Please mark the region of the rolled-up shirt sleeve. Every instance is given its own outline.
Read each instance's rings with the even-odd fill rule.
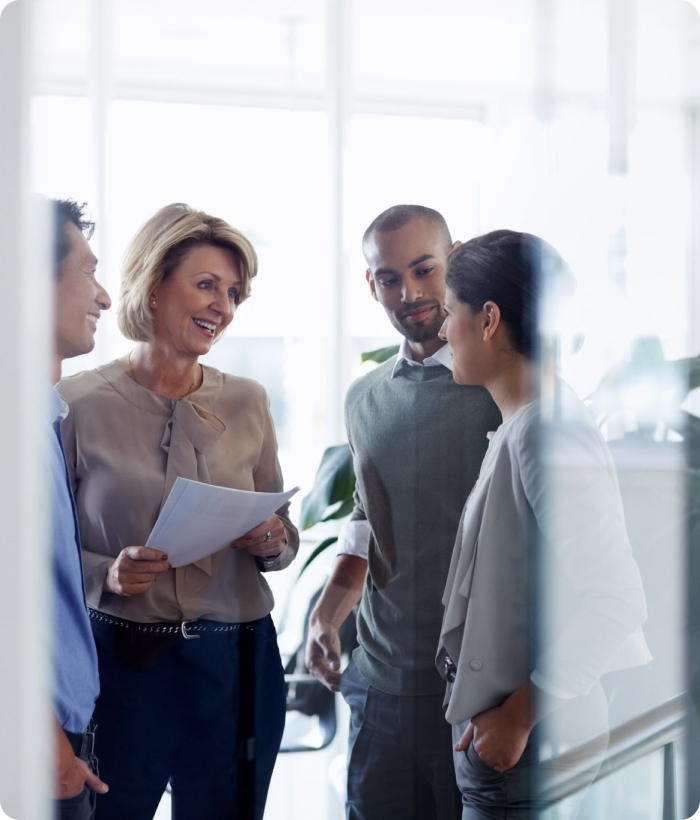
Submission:
[[[371,533],[371,528],[366,515],[364,502],[359,487],[356,486],[353,495],[353,509],[348,523],[338,543],[337,554],[347,554],[362,558],[366,560],[368,556]],[[346,408],[346,426],[349,446],[354,460],[354,451],[352,439],[347,419],[347,406]]]
[[[356,519],[350,521],[340,539],[338,545],[337,554],[345,554],[367,559],[371,533],[371,529],[369,523],[366,519]]]

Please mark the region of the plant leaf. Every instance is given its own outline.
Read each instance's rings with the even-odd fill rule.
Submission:
[[[334,536],[325,539],[316,547],[306,560],[300,570],[296,580],[298,580],[312,562],[324,551],[333,544],[338,541],[338,536]]]
[[[368,352],[362,353],[362,362],[373,361],[380,364],[388,360],[398,353],[399,349],[399,345],[394,345],[381,348]]]
[[[337,508],[323,517],[322,521],[324,522],[341,519],[348,515],[352,512],[354,505],[354,501],[351,495],[351,497],[342,501]]]
[[[329,507],[352,498],[355,487],[355,477],[352,456],[349,445],[344,444],[328,448],[324,453],[315,477],[312,489],[302,501],[301,516],[301,529],[305,530],[322,521]]]

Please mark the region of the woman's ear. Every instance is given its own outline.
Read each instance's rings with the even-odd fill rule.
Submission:
[[[484,341],[491,340],[501,324],[501,314],[500,309],[497,304],[491,301],[487,301],[482,310],[482,337]]]

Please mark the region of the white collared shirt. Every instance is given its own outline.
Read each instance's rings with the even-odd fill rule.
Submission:
[[[369,522],[365,520],[358,520],[349,522],[338,542],[337,554],[348,554],[367,559],[368,551],[371,532],[371,528]],[[434,355],[426,358],[421,363],[415,360],[407,340],[403,337],[392,373],[392,378],[395,378],[405,360],[412,367],[428,367],[441,365],[453,370],[452,354],[448,344],[444,344]]]
[[[448,344],[444,344],[434,355],[426,358],[421,362],[416,361],[413,357],[412,351],[406,338],[403,337],[392,374],[392,378],[395,378],[404,360],[410,365],[416,367],[427,367],[439,365],[446,366],[451,372],[453,369],[453,363],[451,350]]]

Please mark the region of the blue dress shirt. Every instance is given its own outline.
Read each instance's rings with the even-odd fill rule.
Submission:
[[[52,637],[53,676],[52,702],[57,719],[65,730],[76,733],[86,732],[99,690],[97,656],[86,603],[79,534],[73,496],[63,450],[60,426],[68,411],[68,406],[54,388],[49,393],[49,419],[53,428],[48,449],[52,511],[53,627]]]

